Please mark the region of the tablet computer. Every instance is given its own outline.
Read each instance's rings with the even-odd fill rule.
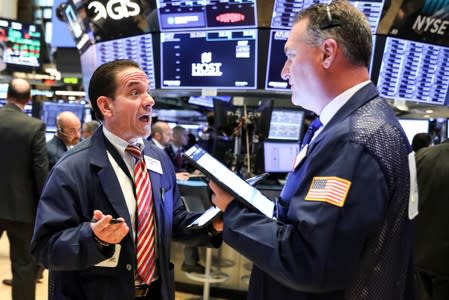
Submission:
[[[269,199],[259,191],[243,179],[241,178],[203,149],[197,145],[194,145],[184,153],[184,156],[188,162],[198,169],[224,189],[231,194],[238,200],[246,206],[265,215],[270,218],[273,218],[274,202]]]

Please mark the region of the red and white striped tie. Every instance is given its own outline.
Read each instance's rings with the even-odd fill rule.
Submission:
[[[141,151],[136,145],[128,145],[126,151],[136,159],[136,163],[134,169],[135,191],[137,203],[137,233],[136,237],[137,251],[137,273],[139,276],[145,283],[150,284],[155,274],[155,264],[156,260],[155,253],[155,229],[153,205],[152,193],[152,189],[150,180],[143,156]]]

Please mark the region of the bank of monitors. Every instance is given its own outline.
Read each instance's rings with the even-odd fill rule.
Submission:
[[[150,81],[150,89],[152,90],[156,88],[155,70],[153,58],[154,58],[152,35],[148,33],[143,35],[133,36],[97,43],[86,49],[80,56],[83,84],[85,91],[88,91],[89,80],[96,68],[105,63],[119,59],[131,59],[138,63],[142,69],[147,75]]]
[[[257,25],[256,0],[231,0],[185,1],[157,0],[159,22],[161,31],[195,29],[207,29],[247,27],[255,28]]]
[[[160,34],[161,82],[161,88],[171,88],[175,89],[190,88],[205,88],[209,87],[239,89],[255,89],[257,82],[257,29],[252,29],[236,30],[206,31],[182,32],[166,32]]]
[[[41,67],[41,58],[43,39],[42,28],[38,25],[5,19],[0,19],[0,65],[1,71],[6,68],[10,70],[21,69],[25,70],[38,69]]]
[[[64,111],[70,111],[77,115],[80,120],[84,120],[84,104],[76,103],[69,103],[47,102],[43,102],[42,106],[41,115],[41,119],[46,125],[46,132],[56,132],[57,128],[56,119],[59,114]]]
[[[426,103],[444,105],[448,103],[449,99],[449,48],[440,46],[395,38],[387,37],[383,41],[384,45],[377,43],[376,47],[380,47],[383,51],[377,85],[381,95],[387,98]]]
[[[405,132],[410,144],[412,143],[412,140],[414,136],[418,133],[428,133],[429,131],[429,120],[425,119],[399,119],[399,121],[401,125]]]

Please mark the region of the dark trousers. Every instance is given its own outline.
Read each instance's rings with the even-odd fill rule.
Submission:
[[[440,277],[431,275],[421,271],[416,271],[416,287],[417,295],[416,300],[449,300],[449,278],[445,277]]]
[[[35,271],[36,265],[31,255],[30,245],[34,227],[33,224],[27,223],[17,222],[6,220],[0,220],[0,231],[5,230],[9,241],[10,248],[9,248],[12,272],[12,300],[35,300],[35,290],[36,284]]]
[[[149,290],[146,296],[144,297],[137,297],[136,300],[160,300],[161,298],[161,292],[160,279],[151,283],[150,287],[149,285]]]

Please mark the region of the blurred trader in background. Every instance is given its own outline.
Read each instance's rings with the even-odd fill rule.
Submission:
[[[411,146],[413,151],[417,152],[422,149],[426,148],[432,145],[432,136],[428,133],[418,133],[413,137]]]
[[[47,150],[45,140],[45,126],[43,122],[37,119],[30,117],[23,112],[25,106],[31,97],[31,85],[23,79],[13,79],[9,85],[7,93],[7,104],[0,109],[0,226],[0,230],[5,230],[9,239],[12,276],[12,300],[35,300],[35,266],[30,251],[30,246],[36,214],[36,208],[48,171]]]
[[[174,299],[174,281],[173,266],[170,262],[171,237],[190,242],[205,244],[214,243],[218,246],[222,239],[211,227],[192,232],[185,229],[199,214],[187,213],[179,195],[173,166],[165,153],[146,140],[151,131],[151,118],[154,101],[150,94],[148,77],[136,62],[129,60],[115,60],[97,68],[90,79],[89,94],[96,116],[103,124],[90,139],[83,141],[61,158],[51,171],[38,206],[35,229],[32,244],[32,253],[50,270],[49,281],[49,299],[81,299],[85,300],[114,299],[126,300],[137,299],[154,299],[167,300]],[[221,230],[222,224],[215,222],[216,229]]]
[[[49,164],[51,169],[62,156],[63,154],[75,145],[79,143],[81,136],[81,123],[77,115],[70,111],[64,111],[59,114],[56,119],[57,131],[54,136],[47,144]]]
[[[99,124],[97,121],[93,120],[92,121],[84,122],[82,126],[82,138],[85,139],[90,138],[88,137],[92,136],[95,131],[99,126]]]
[[[188,180],[190,176],[188,172],[184,169],[181,169],[176,166],[176,156],[170,157],[170,150],[166,150],[170,148],[173,153],[171,145],[172,141],[176,141],[176,144],[183,144],[182,130],[186,131],[182,127],[171,129],[168,123],[162,121],[158,121],[152,126],[151,139],[154,145],[163,150],[168,154],[175,168],[176,176],[176,180]],[[184,260],[181,269],[185,272],[204,273],[205,269],[199,262],[199,250],[197,247],[185,245],[184,250]],[[183,150],[181,146],[179,150]]]
[[[368,68],[371,56],[372,44],[371,30],[365,16],[347,1],[338,0],[326,5],[322,4],[314,5],[300,12],[285,45],[286,61],[281,74],[283,78],[288,79],[292,90],[292,102],[316,113],[319,117],[312,128],[318,129],[310,142],[306,140],[283,189],[277,206],[279,219],[274,220],[247,208],[212,182],[211,187],[217,196],[212,200],[224,213],[224,241],[254,262],[249,289],[249,299],[320,299],[347,300],[374,299],[385,300],[412,299],[413,295],[411,250],[412,246],[413,222],[408,219],[409,179],[408,155],[411,151],[408,140],[387,101],[379,97],[376,87],[369,79]]]
[[[419,214],[416,219],[416,231],[414,260],[417,278],[418,300],[449,300],[449,219],[447,215],[449,211],[449,187],[448,183],[449,173],[449,143],[441,143],[443,144],[421,149],[416,155],[418,180],[419,202]]]

